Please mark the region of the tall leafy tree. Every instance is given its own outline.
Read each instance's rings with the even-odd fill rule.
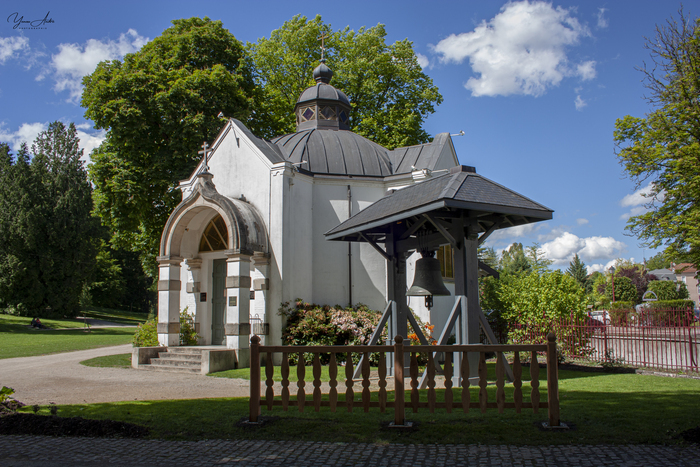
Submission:
[[[94,72],[83,79],[85,88],[81,103],[86,108],[85,117],[94,121],[96,127],[107,130],[106,140],[92,155],[90,175],[95,187],[95,210],[113,234],[112,241],[115,246],[139,252],[150,275],[155,275],[155,258],[162,229],[169,215],[181,199],[179,190],[175,189],[179,181],[189,176],[199,160],[198,149],[205,139],[211,141],[222,128],[218,113],[245,120],[249,117],[254,85],[252,75],[243,45],[218,21],[211,21],[208,17],[173,20],[173,25],[136,53],[126,55],[123,61],[114,60],[100,63]]]
[[[514,243],[502,252],[500,263],[500,268],[503,274],[508,275],[520,275],[532,272],[532,266],[527,257],[524,251],[522,243]]]
[[[0,205],[2,209],[0,228],[0,299],[4,305],[14,306],[24,314],[46,314],[73,315],[77,312],[80,294],[95,264],[95,243],[100,221],[92,215],[92,189],[81,159],[83,152],[78,145],[77,131],[73,123],[66,127],[62,122],[52,122],[46,131],[39,134],[32,148],[33,156],[31,160],[25,144],[14,158],[8,157],[6,150],[2,151],[2,179],[0,183],[4,188],[0,193]]]
[[[648,93],[647,100],[655,109],[643,118],[628,116],[617,120],[614,135],[618,158],[626,173],[636,184],[637,189],[649,183],[647,212],[629,219],[627,229],[652,247],[666,246],[666,252],[672,256],[683,258],[695,264],[700,264],[700,168],[700,70],[700,19],[687,18],[681,10],[679,19],[670,19],[665,25],[657,26],[655,37],[647,42],[646,47],[650,52],[652,63],[642,68]]]
[[[429,136],[423,127],[425,120],[443,100],[437,88],[419,65],[411,42],[406,39],[387,45],[385,28],[382,24],[354,31],[347,28],[335,31],[318,16],[311,20],[298,14],[271,33],[270,38],[260,38],[256,43],[247,45],[256,71],[256,80],[263,94],[255,103],[255,117],[249,124],[257,135],[268,137],[294,132],[296,125],[292,109],[303,90],[314,84],[312,72],[321,59],[320,36],[324,36],[325,60],[334,73],[333,85],[347,94],[354,108],[349,122],[353,131],[387,148],[392,148],[428,142]]]
[[[547,271],[549,266],[554,262],[546,258],[545,253],[540,247],[539,243],[535,242],[532,246],[527,247],[525,255],[529,262],[533,271],[541,274]]]
[[[574,278],[585,290],[586,287],[586,283],[588,275],[586,267],[584,263],[576,253],[565,273]]]

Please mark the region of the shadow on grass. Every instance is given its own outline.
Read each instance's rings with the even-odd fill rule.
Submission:
[[[276,405],[271,412],[264,406],[260,415],[270,421],[260,426],[245,426],[239,422],[248,417],[248,398],[124,402],[60,407],[59,415],[116,420],[146,425],[151,429],[152,437],[177,440],[210,439],[253,439],[346,442],[447,444],[456,443],[511,444],[517,445],[564,444],[670,444],[681,442],[677,437],[680,432],[698,425],[696,414],[699,385],[695,382],[680,386],[664,381],[658,389],[653,387],[654,378],[635,375],[605,375],[606,377],[587,382],[583,377],[560,382],[561,419],[575,425],[576,429],[565,432],[540,431],[536,426],[547,418],[547,409],[542,409],[535,415],[531,409],[525,409],[518,415],[512,408],[499,415],[498,409],[489,409],[485,414],[474,408],[466,414],[460,409],[449,414],[442,408],[431,414],[428,409],[406,410],[406,420],[417,422],[418,429],[408,432],[396,432],[385,428],[395,418],[392,407],[382,414],[375,407],[365,414],[361,408],[354,408],[350,414],[343,405],[344,395],[340,394],[337,413],[323,406],[317,414],[310,406],[300,412],[292,402],[287,412]],[[513,388],[506,388],[506,401],[512,400]],[[529,402],[529,387],[523,387],[524,399]],[[476,401],[478,388],[472,388],[471,400]],[[494,401],[495,388],[489,388],[489,400]],[[546,387],[541,387],[542,400],[546,400]],[[421,400],[427,400],[427,391],[421,391]],[[438,400],[443,400],[444,391],[437,391]],[[389,400],[393,400],[393,392],[388,392]],[[456,389],[455,400],[460,399]],[[355,401],[362,397],[356,393]]]

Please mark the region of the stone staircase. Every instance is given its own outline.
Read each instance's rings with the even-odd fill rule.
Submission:
[[[143,364],[139,365],[139,369],[154,371],[162,371],[193,374],[202,374],[202,349],[193,347],[170,347],[164,352],[159,352],[157,358],[151,358],[149,364]]]

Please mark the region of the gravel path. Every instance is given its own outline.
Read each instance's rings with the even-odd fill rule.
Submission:
[[[83,366],[78,362],[100,356],[131,353],[132,345],[117,346],[41,356],[0,359],[0,385],[11,387],[16,391],[14,397],[25,404],[47,404],[51,402],[59,404],[95,403],[136,400],[181,399],[221,397],[245,397],[249,395],[249,385],[247,380],[241,380],[120,368],[99,368]]]

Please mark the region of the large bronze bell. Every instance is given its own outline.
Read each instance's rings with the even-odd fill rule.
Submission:
[[[432,296],[447,296],[451,295],[450,291],[445,287],[442,277],[440,263],[438,259],[433,257],[434,252],[422,252],[422,258],[416,261],[414,280],[412,285],[406,293],[407,296],[426,296],[426,306],[429,310],[432,306]]]

